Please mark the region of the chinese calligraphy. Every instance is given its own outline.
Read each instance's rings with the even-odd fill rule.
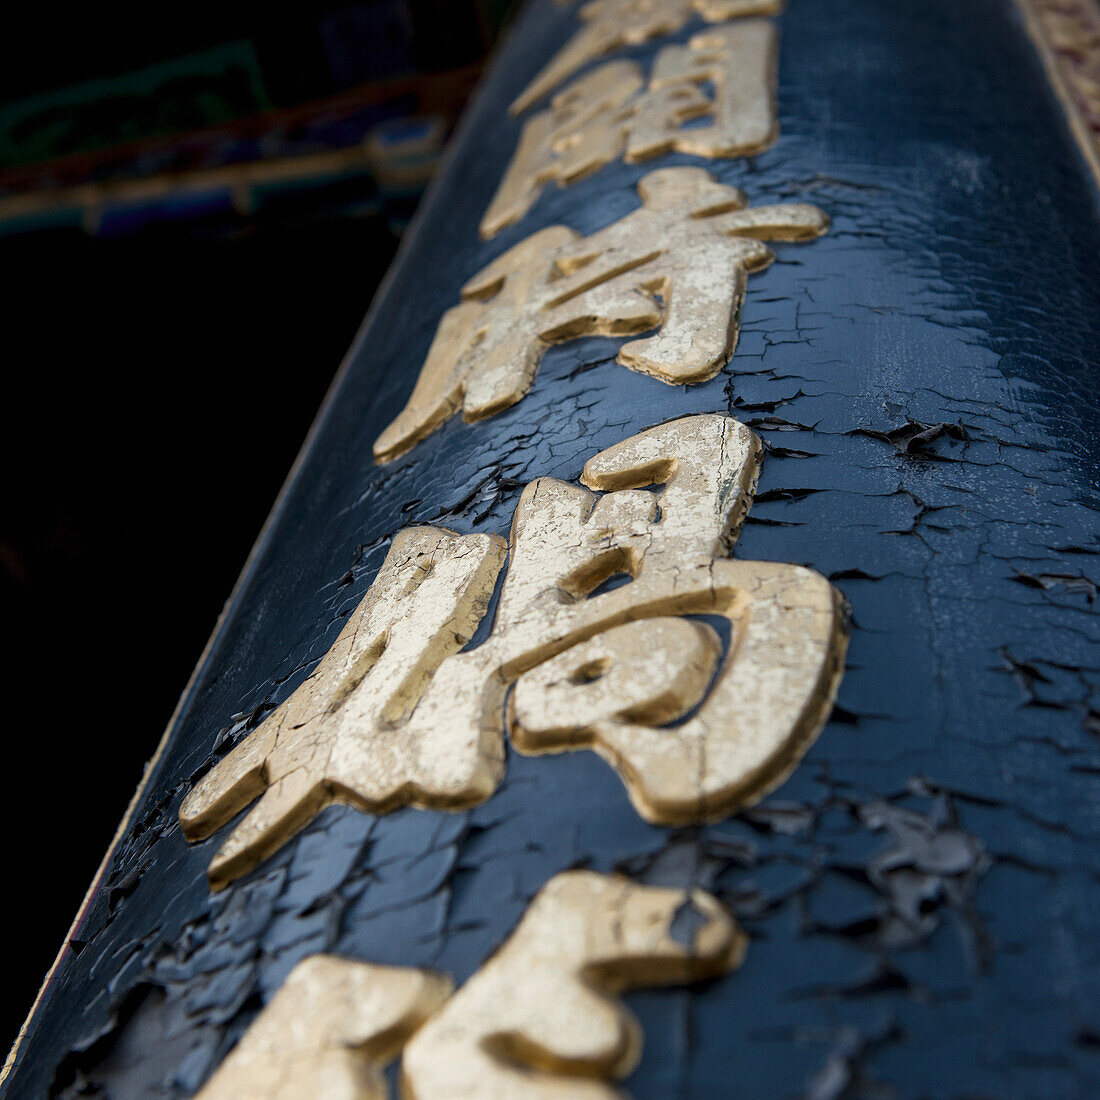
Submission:
[[[695,15],[710,23],[721,23],[738,17],[776,14],[782,7],[782,0],[591,0],[579,9],[582,26],[569,41],[532,80],[510,107],[515,115],[529,108],[587,64],[618,49],[643,43],[652,39],[678,31]]]
[[[381,1069],[397,1055],[408,1038],[445,1000],[452,987],[449,979],[429,971],[376,965],[333,956],[314,955],[297,964],[276,994],[201,1091],[195,1100],[302,1100],[307,1097],[328,1100],[386,1100],[389,1093]]]
[[[515,154],[480,225],[482,237],[491,237],[526,214],[546,183],[569,184],[590,174],[621,155],[631,163],[672,151],[710,157],[734,157],[759,152],[774,140],[777,130],[774,97],[776,34],[770,21],[742,20],[694,35],[685,46],[669,45],[658,54],[646,89],[637,64],[629,61],[611,61],[582,77],[554,96],[548,109],[531,117],[524,125]],[[682,124],[706,119],[708,124],[684,128]],[[711,99],[703,93],[703,86],[714,90]]]
[[[380,812],[411,802],[426,807],[485,798],[496,786],[475,752],[464,754],[437,738],[447,731],[425,731],[414,741],[403,737],[404,722],[439,664],[468,640],[484,613],[506,551],[502,539],[482,535],[458,536],[436,528],[419,527],[399,531],[373,585],[311,677],[193,789],[179,811],[185,834],[192,841],[209,836],[259,796],[257,805],[223,845],[208,869],[212,885],[220,886],[246,872],[331,803],[339,801]]]
[[[605,1082],[626,1076],[636,1065],[642,1044],[639,1026],[613,996],[627,988],[683,983],[722,974],[740,965],[746,939],[719,903],[707,893],[639,886],[625,879],[576,870],[555,876],[539,893],[511,937],[413,1038],[404,1055],[403,1075],[408,1096],[421,1100],[543,1100],[563,1096],[576,1100],[610,1100],[623,1094]],[[700,926],[685,944],[672,929],[676,913],[686,906],[694,911]]]
[[[740,966],[747,940],[721,904],[708,893],[638,885],[626,878],[573,870],[555,876],[539,892],[507,942],[449,999],[451,980],[430,971],[382,966],[326,955],[311,956],[299,964],[198,1095],[197,1100],[385,1100],[390,1095],[380,1070],[403,1051],[402,1094],[409,1100],[503,1100],[563,1097],[606,1100],[623,1095],[605,1082],[628,1074],[638,1061],[642,1037],[637,1022],[615,997],[628,988],[681,984],[728,973]],[[683,931],[677,928],[677,915],[690,916]]]
[[[717,413],[669,420],[590,457],[576,484],[542,476],[525,486],[507,540],[422,526],[399,531],[373,584],[309,679],[196,784],[179,813],[188,840],[207,838],[251,805],[209,864],[210,886],[219,890],[260,863],[333,802],[381,815],[401,806],[457,810],[489,799],[504,778],[506,738],[522,754],[593,750],[617,773],[637,814],[658,825],[701,823],[733,812],[770,792],[796,766],[827,720],[842,672],[848,627],[842,598],[823,577],[804,567],[730,557],[756,487],[763,447],[753,431]],[[199,1099],[324,1096],[342,1100],[380,1100],[389,1094],[381,1070],[403,1050],[402,1093],[409,1100],[547,1100],[552,1097],[610,1100],[639,1058],[641,1030],[615,996],[627,988],[716,977],[739,966],[747,941],[718,900],[703,892],[658,888],[588,871],[569,871],[547,882],[505,944],[453,995],[445,976],[318,955],[301,963],[203,1090]],[[475,275],[442,318],[407,405],[373,445],[379,463],[402,456],[460,410],[468,422],[491,416],[525,397],[549,346],[590,335],[632,337],[618,350],[618,363],[675,386],[711,379],[735,351],[747,278],[776,259],[766,241],[809,241],[827,232],[830,219],[814,205],[749,205],[745,195],[697,166],[651,170],[638,184],[640,208],[586,237],[561,224],[530,234]],[[768,20],[783,0],[591,0],[580,8],[581,28],[511,106],[522,112],[610,51],[680,30],[698,15],[708,27],[657,52],[647,79],[636,61],[610,60],[576,78],[524,124],[512,161],[480,225],[485,238],[522,219],[547,185],[573,183],[620,157],[630,163],[673,152],[714,158],[753,154],[776,139],[776,30]],[[469,648],[503,576],[488,636]]]
[[[736,347],[740,309],[748,274],[766,268],[775,258],[765,240],[804,241],[823,235],[830,221],[816,206],[796,203],[749,208],[741,190],[717,182],[703,168],[656,169],[638,183],[642,207],[586,238],[560,225],[544,229],[516,245],[470,280],[462,290],[463,303],[445,312],[407,406],[377,439],[373,450],[378,461],[389,461],[412,447],[461,408],[466,420],[484,419],[514,404],[529,391],[547,346],[587,335],[633,335],[660,326],[658,334],[623,344],[617,358],[622,365],[672,384],[701,382],[715,375]]]
[[[490,635],[479,647],[459,653],[483,614],[504,556],[502,541],[417,527],[399,534],[372,588],[312,677],[200,781],[182,805],[181,819],[190,840],[208,835],[259,795],[259,803],[225,842],[210,867],[211,883],[222,887],[280,846],[330,802],[344,802],[380,813],[406,803],[452,809],[485,800],[501,781],[504,733],[524,752],[541,753],[591,746],[618,771],[638,812],[651,821],[673,823],[705,820],[757,799],[786,777],[825,722],[840,675],[846,628],[839,597],[823,577],[800,567],[727,558],[758,479],[760,443],[752,432],[728,416],[700,415],[661,425],[607,449],[585,464],[582,488],[544,476],[527,485],[516,508],[510,543],[510,562]],[[715,615],[729,623],[730,643],[724,656],[715,630],[692,616]],[[505,706],[512,683],[517,685],[506,729]],[[628,582],[603,589],[614,576]]]

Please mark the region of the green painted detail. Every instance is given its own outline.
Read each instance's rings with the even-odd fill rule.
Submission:
[[[0,167],[10,167],[109,147],[131,141],[224,122],[271,108],[253,42],[238,41],[153,65],[125,75],[91,81],[21,100],[0,108]]]

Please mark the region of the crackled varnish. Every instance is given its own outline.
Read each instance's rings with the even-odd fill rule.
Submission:
[[[1093,2],[774,0],[533,0],[522,9],[346,362],[0,1079],[2,1096],[464,1100],[694,1096],[1090,1096],[1100,1088],[1096,835],[1100,753],[1099,562],[1100,253],[1093,102],[1100,44]],[[125,693],[123,669],[90,705],[101,718]],[[156,619],[135,624],[135,644],[156,644]]]

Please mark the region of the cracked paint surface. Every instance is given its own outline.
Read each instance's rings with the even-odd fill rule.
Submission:
[[[774,26],[767,20],[741,20],[720,24],[692,36],[685,45],[666,46],[657,56],[647,82],[635,62],[618,60],[603,64],[554,94],[546,111],[537,112],[525,121],[513,157],[479,226],[486,239],[523,217],[550,181],[566,187],[621,156],[634,163],[673,151],[704,157],[735,157],[759,153],[775,139],[777,128],[775,113],[775,59],[777,44]],[[701,88],[713,88],[710,98]]]
[[[579,864],[658,885],[703,888],[725,903],[751,940],[741,969],[697,991],[641,990],[624,996],[647,1036],[641,1062],[623,1085],[634,1097],[713,1097],[734,1086],[745,1096],[1090,1097],[1100,1089],[1100,953],[1096,911],[1100,762],[1100,658],[1092,586],[1100,582],[1097,482],[1100,237],[1094,197],[1015,10],[992,0],[933,0],[921,5],[793,0],[783,17],[778,86],[781,138],[756,160],[707,167],[760,202],[810,201],[831,215],[833,230],[810,248],[784,245],[745,301],[736,356],[712,381],[679,390],[615,364],[620,339],[590,337],[550,349],[528,397],[489,421],[446,424],[403,459],[377,468],[370,445],[407,399],[444,305],[470,277],[531,231],[564,222],[587,234],[635,208],[640,167],[615,163],[568,189],[548,189],[521,223],[480,244],[476,229],[519,134],[506,106],[577,26],[572,9],[537,1],[525,12],[475,103],[448,169],[404,253],[181,711],[171,739],[47,990],[2,1090],[8,1096],[186,1097],[196,1090],[301,958],[322,951],[470,976],[503,941],[548,879]],[[395,530],[418,522],[504,536],[522,488],[536,475],[575,480],[590,455],[667,418],[717,410],[747,422],[768,447],[757,497],[737,547],[740,559],[800,562],[830,578],[855,607],[847,670],[829,726],[779,792],[723,824],[672,830],[640,821],[616,775],[590,752],[535,758],[510,753],[504,784],[486,804],[458,815],[403,809],[382,819],[332,807],[262,867],[213,897],[204,878],[216,841],[188,848],[177,824],[178,807],[197,779],[314,670],[379,570]],[[624,53],[648,65],[657,42]],[[235,712],[212,755],[209,732]]]
[[[745,939],[720,904],[705,892],[636,884],[620,876],[606,876],[587,871],[572,871],[556,876],[541,890],[508,940],[412,1039],[402,1056],[402,1093],[410,1100],[509,1100],[513,1098],[573,1098],[577,1100],[611,1100],[624,1094],[607,1081],[625,1077],[637,1063],[642,1044],[639,1026],[614,995],[634,987],[680,984],[723,975],[741,963]]]
[[[300,1100],[306,1096],[326,1100],[388,1100],[390,1093],[381,1069],[397,1057],[410,1037],[450,994],[450,981],[443,976],[414,968],[385,967],[330,955],[313,955],[298,964],[245,1035],[199,1093],[196,1100]]]
[[[638,181],[639,208],[584,238],[565,226],[550,226],[524,239],[462,286],[463,302],[445,312],[407,405],[373,444],[379,462],[389,462],[412,448],[460,409],[466,422],[490,417],[518,402],[530,391],[548,346],[597,334],[622,336],[657,328],[656,335],[623,343],[616,356],[620,364],[673,385],[711,379],[736,348],[741,306],[749,273],[767,268],[776,257],[764,240],[807,241],[826,233],[829,219],[813,204],[797,203],[747,208],[743,191],[719,183],[703,168],[654,169]]]
[[[696,982],[734,970],[744,956],[745,938],[720,902],[705,892],[638,884],[623,876],[576,870],[557,875],[541,889],[504,945],[453,996],[449,978],[431,971],[380,966],[332,955],[311,955],[299,963],[199,1094],[198,1100],[317,1097],[327,1100],[386,1100],[391,1095],[379,1068],[400,1057],[401,1095],[411,1100],[472,1098],[611,1097],[624,1095],[605,1082],[626,1076],[636,1064],[643,1043],[639,1025],[616,997],[625,989]]]
[[[727,560],[757,484],[761,443],[754,433],[731,417],[699,415],[670,421],[614,445],[586,461],[580,480],[593,491],[553,478],[536,478],[522,493],[511,526],[508,568],[485,640],[469,650],[503,562],[503,540],[418,526],[398,533],[375,581],[312,677],[196,784],[179,810],[187,839],[202,840],[258,799],[210,862],[211,886],[219,889],[260,863],[334,802],[381,814],[403,805],[456,810],[486,801],[502,781],[505,731],[522,751],[544,754],[591,746],[617,769],[642,817],[663,824],[698,823],[755,802],[784,779],[820,732],[835,698],[847,640],[847,617],[839,594],[822,576],[797,565]],[[707,623],[675,617],[693,614],[719,618],[728,643]]]
[[[329,805],[340,802],[378,813],[406,804],[443,807],[479,802],[493,793],[502,753],[499,744],[482,749],[476,738],[456,740],[440,722],[411,729],[410,718],[439,669],[469,641],[485,613],[505,555],[504,540],[483,535],[461,536],[434,527],[411,527],[398,533],[375,581],[312,677],[195,786],[179,811],[187,839],[205,839],[256,800],[256,804],[217,851],[208,872],[212,886],[220,887],[252,869]]]

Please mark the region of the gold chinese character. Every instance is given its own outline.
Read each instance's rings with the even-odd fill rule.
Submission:
[[[625,47],[639,45],[655,38],[674,33],[684,27],[694,15],[710,23],[720,23],[738,17],[775,14],[783,8],[782,0],[591,0],[578,10],[582,26],[511,104],[511,113],[517,114],[532,106],[589,63]]]
[[[486,239],[523,217],[547,183],[571,184],[623,155],[631,163],[672,151],[710,157],[744,156],[761,151],[774,140],[778,130],[774,99],[776,36],[773,26],[764,20],[746,20],[712,28],[691,38],[686,46],[668,45],[658,54],[646,89],[638,65],[630,61],[609,61],[555,94],[548,109],[533,116],[524,124],[515,154],[479,227]],[[684,129],[684,123],[709,118],[707,124]],[[702,87],[713,88],[712,99],[703,94]]]
[[[423,806],[448,806],[486,798],[497,786],[477,755],[447,743],[449,732],[441,727],[410,740],[403,731],[409,714],[440,663],[469,640],[484,614],[505,555],[505,541],[490,535],[459,536],[428,526],[399,531],[373,585],[313,674],[251,734],[198,784],[183,803],[179,817],[191,842],[208,836],[259,797],[258,803],[222,846],[208,868],[215,889],[244,874],[302,828],[325,806],[339,802],[382,813],[409,802]]]
[[[625,989],[679,984],[720,976],[740,966],[747,940],[721,904],[704,891],[652,887],[586,870],[559,873],[538,893],[508,940],[449,1001],[450,979],[430,971],[377,965],[320,954],[301,961],[200,1092],[195,1100],[385,1100],[389,1095],[381,1070],[404,1050],[401,1094],[411,1100],[544,1100],[553,1096],[607,1100],[624,1095],[605,1082],[626,1076],[638,1062],[642,1037],[638,1023],[616,997]]]
[[[527,237],[472,278],[462,289],[463,303],[445,312],[407,406],[374,443],[376,459],[388,462],[411,448],[461,408],[466,421],[486,418],[518,402],[530,390],[547,346],[588,335],[629,335],[660,327],[657,335],[624,343],[617,356],[619,363],[673,385],[709,380],[728,360],[736,345],[740,309],[748,274],[766,268],[775,258],[766,240],[803,241],[820,236],[828,227],[828,217],[815,206],[800,203],[748,208],[742,191],[717,182],[703,168],[656,169],[637,185],[643,206],[587,238],[558,225]]]
[[[821,575],[794,565],[730,560],[728,555],[749,505],[759,469],[760,440],[731,417],[700,414],[650,429],[594,456],[583,469],[584,488],[543,476],[525,487],[512,522],[510,563],[489,637],[475,648],[459,652],[483,614],[503,559],[502,540],[417,527],[398,535],[377,579],[312,677],[199,782],[180,808],[185,834],[192,840],[209,835],[256,798],[260,802],[228,838],[209,868],[216,889],[244,873],[300,830],[324,806],[341,801],[380,814],[404,804],[448,809],[472,805],[490,796],[502,778],[505,734],[525,753],[591,748],[617,769],[639,814],[656,823],[689,823],[727,814],[761,797],[786,777],[825,723],[841,673],[847,630],[839,596]],[[724,648],[716,631],[699,616],[716,616],[728,624],[730,643]]]
[[[317,955],[301,961],[194,1100],[385,1100],[390,1094],[381,1070],[398,1055],[411,1034],[444,1002],[452,987],[448,977],[416,969],[381,966],[333,956]]]
[[[536,897],[511,937],[414,1037],[404,1053],[403,1074],[406,1095],[417,1100],[545,1100],[556,1097],[578,1100],[611,1100],[624,1095],[606,1082],[624,1077],[636,1066],[641,1048],[641,1028],[615,997],[622,989],[683,983],[726,973],[740,965],[746,940],[722,906],[709,894],[636,885],[626,879],[577,870],[558,875]],[[686,908],[694,909],[699,929],[685,941],[675,936],[674,918]]]

